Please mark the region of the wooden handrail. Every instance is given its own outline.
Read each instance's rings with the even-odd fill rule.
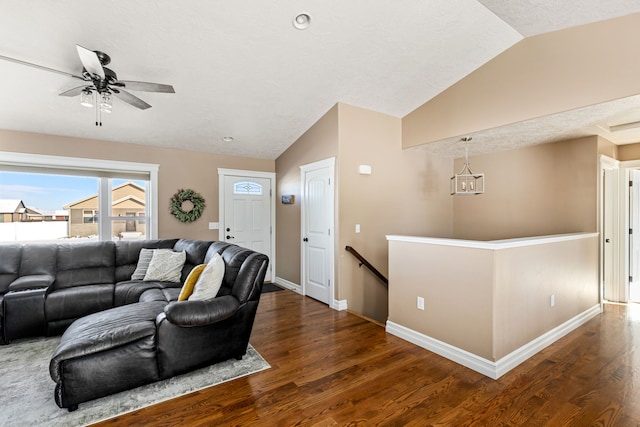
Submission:
[[[370,270],[388,287],[389,282],[387,278],[369,262],[360,254],[352,247],[347,245],[344,249],[349,252],[354,256],[360,261],[360,266],[364,265]]]

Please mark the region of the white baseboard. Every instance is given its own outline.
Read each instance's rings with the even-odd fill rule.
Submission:
[[[302,294],[302,290],[301,286],[285,279],[276,276],[274,283],[280,286],[293,291],[299,294]]]
[[[338,300],[334,299],[333,302],[332,308],[338,311],[348,310],[347,309],[347,300]]]
[[[526,344],[495,362],[489,360],[431,337],[390,321],[386,322],[386,332],[399,337],[491,378],[497,379],[546,347],[601,313],[601,305],[597,304]]]
[[[293,291],[303,296],[302,288],[301,286],[292,282],[277,276],[273,282],[280,286]],[[330,307],[336,310],[341,311],[347,309],[347,300],[336,300],[334,299]]]

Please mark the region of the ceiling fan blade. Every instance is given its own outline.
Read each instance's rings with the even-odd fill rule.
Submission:
[[[55,73],[63,75],[69,77],[76,78],[81,80],[85,80],[83,77],[66,72],[47,67],[40,65],[24,61],[9,57],[0,55],[0,59],[31,67],[46,71]]]
[[[147,109],[151,107],[148,103],[130,93],[125,91],[119,88],[118,91],[113,91],[114,95],[123,101],[135,107],[143,110]]]
[[[175,93],[174,89],[172,85],[161,84],[146,82],[130,81],[126,81],[120,80],[112,84],[119,87],[123,87],[127,89],[132,90],[150,92],[171,93]]]
[[[100,77],[100,79],[104,79],[105,75],[104,70],[98,56],[95,52],[78,45],[76,45],[77,50],[81,61],[86,71],[92,75],[96,75]]]
[[[66,91],[59,94],[59,96],[75,97],[76,96],[80,95],[87,87],[88,86],[81,86]]]

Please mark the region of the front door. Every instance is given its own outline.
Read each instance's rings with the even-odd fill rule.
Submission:
[[[271,254],[272,240],[271,225],[271,180],[267,178],[224,175],[224,220],[222,225],[224,228],[221,232],[222,240],[262,253],[268,256],[270,260],[270,273],[273,260]],[[267,274],[267,280],[271,279],[270,274]]]
[[[332,306],[334,298],[333,293],[333,237],[334,197],[333,182],[334,158],[301,167],[302,177],[302,259],[302,269],[303,291],[306,295]]]

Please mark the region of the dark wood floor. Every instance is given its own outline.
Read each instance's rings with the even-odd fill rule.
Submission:
[[[258,373],[97,424],[101,426],[211,426],[376,426],[640,426],[640,349],[640,306],[606,304],[604,313],[563,338],[496,381],[468,369],[386,333],[383,328],[346,312],[337,312],[322,304],[289,291],[263,294],[251,342],[273,368]]]

